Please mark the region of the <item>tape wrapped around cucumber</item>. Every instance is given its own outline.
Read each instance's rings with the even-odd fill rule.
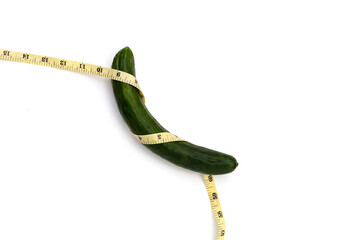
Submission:
[[[229,173],[235,170],[238,165],[237,161],[233,156],[193,144],[187,141],[181,139],[174,141],[156,144],[142,144],[154,153],[171,162],[178,166],[200,173],[216,175]],[[168,132],[151,114],[147,108],[138,89],[128,84],[116,80],[112,80],[113,90],[119,111],[133,134],[136,135],[144,135]],[[113,61],[112,68],[128,73],[136,77],[135,69],[135,65],[133,53],[129,47],[125,47],[116,54]]]

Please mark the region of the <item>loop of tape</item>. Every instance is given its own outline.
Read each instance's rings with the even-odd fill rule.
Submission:
[[[38,55],[1,49],[0,50],[0,59],[44,66],[89,74],[103,77],[123,82],[128,84],[138,89],[143,100],[145,103],[145,99],[138,82],[134,76],[125,72],[96,65],[73,61],[69,60],[50,57],[43,55]],[[214,180],[212,175],[203,174],[204,179],[212,210],[217,223],[218,231],[217,240],[223,240],[225,233],[225,222],[215,185]],[[144,135],[134,135],[141,144],[162,144],[177,141],[186,141],[169,132],[162,132],[160,133],[156,133]]]
[[[217,223],[218,231],[217,240],[223,240],[225,235],[225,221],[221,207],[216,188],[213,175],[203,174],[203,176],[213,214],[215,218]],[[180,141],[186,141],[169,132],[161,132],[159,133],[150,134],[144,135],[139,135],[133,134],[140,143],[145,144],[161,144],[169,142]]]

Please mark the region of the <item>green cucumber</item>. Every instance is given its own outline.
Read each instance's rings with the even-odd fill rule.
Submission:
[[[175,142],[170,142],[166,143],[149,145],[145,144],[144,146],[165,159],[181,167],[204,174],[225,174],[234,171],[238,164],[235,158],[230,155],[195,145],[186,141],[179,141]],[[116,80],[112,80],[113,90],[119,111],[133,134],[142,135],[164,132],[168,132],[165,128],[160,125],[147,109],[141,97],[138,89],[128,84]],[[129,47],[125,47],[116,54],[113,61],[112,68],[123,71],[135,76],[135,66],[133,54]]]

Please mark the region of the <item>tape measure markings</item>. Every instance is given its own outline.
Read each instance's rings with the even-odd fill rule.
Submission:
[[[28,63],[36,65],[44,66],[66,70],[94,75],[111,79],[123,82],[133,86],[139,89],[143,101],[145,102],[145,98],[135,77],[132,75],[125,72],[113,69],[91,64],[69,60],[39,55],[25,53],[0,49],[0,59],[24,63]],[[217,240],[223,240],[225,233],[225,222],[213,177],[212,175],[203,174],[208,195],[213,213],[217,223],[218,229],[218,233]],[[140,143],[145,144],[159,144],[177,141],[186,141],[169,132],[161,132],[159,133],[141,135],[133,134]]]
[[[158,144],[170,142],[179,141],[186,141],[169,132],[161,132],[159,133],[149,134],[145,135],[141,135],[133,134],[137,139],[140,143],[145,144]]]
[[[212,175],[208,175],[204,174],[203,176],[205,183],[212,210],[214,216],[216,220],[218,229],[218,235],[217,240],[223,240],[225,235],[225,221],[221,207],[215,184],[214,180]]]
[[[122,71],[91,64],[69,60],[56,58],[43,55],[30,54],[21,52],[11,51],[3,49],[0,49],[0,59],[11,61],[26,63],[43,66],[78,72],[92,75],[96,75],[101,77],[108,78],[126,83],[135,87],[139,89],[142,99],[145,100],[144,96],[138,83],[137,79],[132,75]]]

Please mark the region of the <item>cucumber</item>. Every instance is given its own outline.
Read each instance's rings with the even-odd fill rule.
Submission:
[[[176,165],[193,171],[205,174],[225,174],[234,171],[238,164],[235,158],[230,155],[195,145],[186,141],[178,141],[159,144],[148,145],[144,144],[151,151]],[[164,132],[168,132],[164,127],[160,125],[147,109],[142,99],[138,89],[128,84],[116,80],[112,80],[113,91],[119,111],[133,134],[142,135]],[[123,71],[135,76],[135,65],[133,53],[129,47],[125,47],[115,55],[111,68]]]

